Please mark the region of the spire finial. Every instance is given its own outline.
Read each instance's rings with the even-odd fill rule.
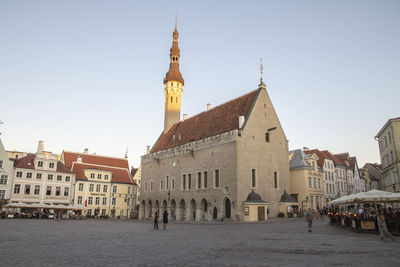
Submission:
[[[263,81],[263,69],[264,69],[262,61],[262,56],[260,59],[260,80],[259,89],[260,87],[265,89],[266,87],[265,83]]]
[[[176,10],[175,24],[175,29],[177,29],[178,13]]]

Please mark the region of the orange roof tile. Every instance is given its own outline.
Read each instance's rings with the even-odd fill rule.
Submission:
[[[239,116],[245,116],[247,118],[258,94],[261,89],[257,89],[249,93],[194,116],[179,122],[173,125],[168,132],[161,135],[151,151],[152,153],[178,146],[191,142],[224,133],[238,128],[239,124],[238,120]]]
[[[96,155],[88,154],[75,152],[63,151],[65,166],[66,164],[67,168],[71,169],[72,165],[72,163],[77,161],[79,155],[83,156],[82,157],[82,162],[84,163],[100,165],[107,166],[130,169],[129,168],[128,160],[124,158],[118,158]]]
[[[35,169],[34,166],[34,159],[36,156],[36,154],[32,153],[28,153],[27,156],[23,157],[19,159],[16,159],[14,164],[15,168],[31,169]],[[58,161],[57,162],[57,167],[56,172],[67,173],[72,173],[62,162]]]
[[[340,160],[340,159],[336,157],[328,151],[326,150],[320,152],[322,153],[322,154],[334,161],[335,164],[337,164],[341,165],[346,166],[346,164]]]
[[[78,163],[74,162],[72,169],[72,172],[76,174],[76,178],[79,180],[88,180],[86,176],[84,174],[84,170],[87,169],[92,169],[96,170],[107,171],[112,173],[111,182],[116,183],[124,183],[135,184],[135,183],[132,179],[129,172],[129,169],[113,168],[104,166],[100,166],[89,164],[82,163]]]
[[[316,154],[318,158],[317,165],[322,169],[323,169],[324,159],[325,161],[325,156],[317,149],[313,149],[311,150],[307,150],[303,152],[306,154],[311,154],[315,153]]]

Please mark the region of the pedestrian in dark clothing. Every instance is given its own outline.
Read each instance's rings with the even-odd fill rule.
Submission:
[[[163,214],[163,228],[165,231],[168,223],[168,215],[169,215],[166,210],[165,210]]]
[[[156,230],[157,229],[158,231],[158,212],[156,211],[154,215],[154,230]]]
[[[311,209],[308,209],[308,210],[305,215],[306,220],[308,224],[308,232],[312,232],[311,227],[312,229],[312,223],[314,216],[313,211],[312,213]]]

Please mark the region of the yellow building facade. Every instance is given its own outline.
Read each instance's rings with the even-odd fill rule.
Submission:
[[[135,208],[136,198],[135,192],[137,187],[132,178],[129,169],[127,159],[114,158],[83,153],[68,152],[64,151],[61,158],[76,176],[74,201],[74,205],[83,209],[83,215],[90,217],[121,218],[129,218],[133,216]]]
[[[289,152],[290,168],[290,185],[292,198],[298,202],[302,211],[304,211],[311,207],[312,210],[321,209],[327,204],[324,196],[324,189],[323,170],[317,166],[317,162],[318,158],[316,154],[306,154],[301,150],[299,149]]]

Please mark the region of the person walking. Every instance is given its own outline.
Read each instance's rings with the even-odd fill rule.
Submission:
[[[169,215],[166,210],[165,210],[163,214],[163,229],[166,230],[168,222],[168,215]]]
[[[308,232],[312,232],[311,227],[312,229],[312,223],[314,215],[311,209],[309,208],[307,212],[306,213],[305,217],[308,224]]]
[[[153,227],[155,231],[157,229],[158,231],[158,212],[156,211],[154,215],[154,226]]]
[[[382,211],[378,214],[377,218],[379,231],[380,236],[380,240],[384,240],[384,237],[390,237],[394,242],[394,238],[392,234],[388,231],[385,218],[385,215],[383,211]]]

